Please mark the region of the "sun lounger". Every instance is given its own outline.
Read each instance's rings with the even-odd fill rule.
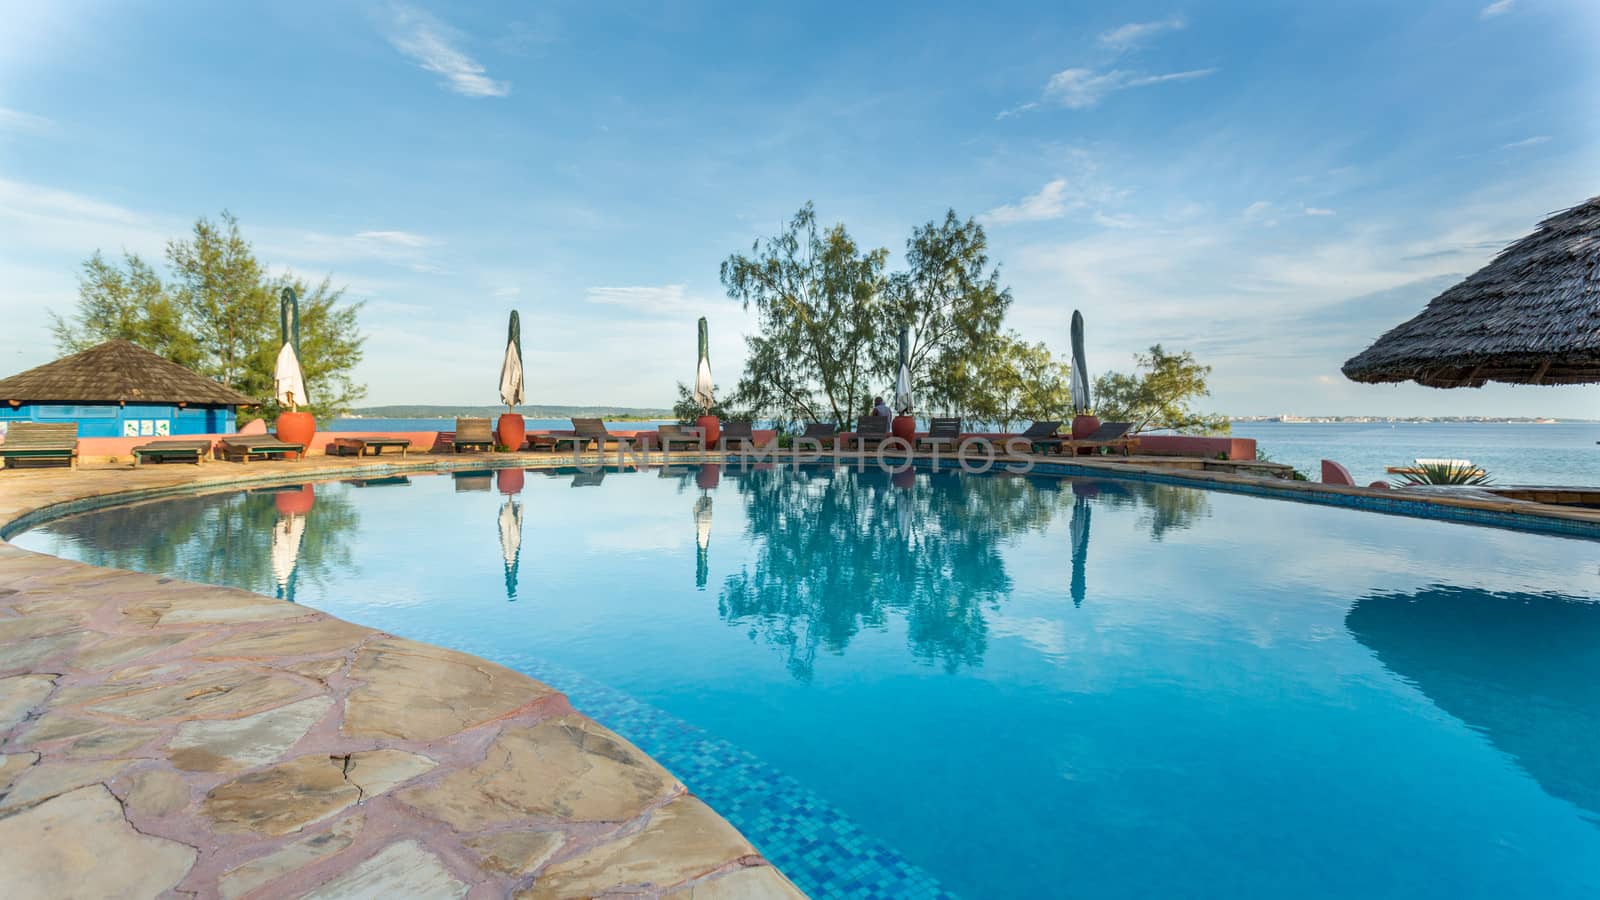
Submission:
[[[889,437],[890,418],[885,416],[870,415],[859,418],[854,437],[856,450],[864,450],[869,442],[875,445],[880,444]]]
[[[752,423],[747,421],[742,422],[734,421],[722,423],[719,441],[719,448],[725,451],[731,448],[736,449],[742,448],[747,449],[754,447],[753,430]]]
[[[1017,437],[1030,443],[1033,453],[1048,452],[1053,449],[1058,449],[1069,440],[1057,434],[1062,423],[1058,421],[1045,421],[1034,423]]]
[[[962,429],[962,421],[958,418],[934,418],[930,423],[929,433],[916,439],[916,446],[920,448],[925,445],[930,446],[944,446],[956,444],[959,440]]]
[[[670,451],[675,444],[687,444],[692,449],[698,450],[702,448],[703,433],[699,428],[692,428],[671,424],[660,426],[657,431],[657,439],[662,450]]]
[[[292,453],[296,459],[304,457],[305,445],[282,441],[273,435],[257,436],[244,436],[234,435],[219,440],[218,446],[224,458],[230,461],[246,462],[254,458],[269,458],[273,457],[286,458]]]
[[[1084,450],[1092,451],[1102,448],[1116,449],[1126,456],[1131,455],[1132,449],[1138,445],[1138,437],[1130,434],[1133,428],[1133,423],[1118,423],[1108,422],[1102,424],[1095,431],[1081,439],[1071,439],[1065,443],[1075,455]]]
[[[137,467],[147,462],[161,463],[174,461],[201,464],[211,453],[212,445],[210,440],[166,440],[151,442],[135,447],[131,451],[135,457],[135,466]]]
[[[453,440],[453,449],[457,454],[470,447],[487,451],[493,450],[496,441],[489,418],[461,417],[456,419],[456,429]]]
[[[808,441],[815,441],[819,446],[830,447],[838,440],[838,426],[833,423],[808,423],[800,439]]]
[[[606,428],[602,420],[597,418],[573,418],[573,434],[556,436],[555,441],[556,447],[568,443],[572,444],[575,452],[584,450],[592,445],[603,452],[607,443],[625,444],[632,439],[612,434]]]
[[[369,437],[365,438],[336,438],[328,447],[330,455],[347,456],[381,455],[384,449],[399,449],[402,456],[407,455],[411,442],[409,439]]]
[[[5,441],[0,444],[0,457],[8,469],[16,463],[44,462],[57,460],[64,461],[71,467],[76,467],[78,460],[77,423],[47,423],[13,422],[9,427]]]

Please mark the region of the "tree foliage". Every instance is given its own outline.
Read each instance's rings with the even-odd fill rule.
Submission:
[[[883,300],[878,306],[878,326],[874,349],[874,368],[891,382],[897,376],[899,331],[908,326],[911,334],[909,365],[913,392],[927,409],[958,412],[968,405],[968,391],[974,384],[966,375],[970,361],[995,357],[1015,349],[1016,343],[1001,334],[1001,325],[1012,300],[1010,290],[1000,285],[998,268],[989,267],[986,236],[981,225],[970,219],[963,221],[950,209],[943,220],[915,228],[906,246],[907,270],[892,274],[886,281]]]
[[[236,218],[224,211],[216,223],[201,216],[187,239],[170,241],[165,252],[169,272],[166,280],[141,257],[128,253],[119,266],[96,251],[83,265],[79,278],[79,302],[70,317],[53,315],[52,332],[62,351],[74,352],[111,339],[127,339],[263,402],[265,416],[275,415],[274,365],[281,342],[278,315],[281,288],[292,286],[300,299],[301,365],[313,403],[304,407],[323,420],[346,411],[365,394],[365,388],[353,380],[353,369],[361,359],[363,339],[358,320],[361,303],[348,303],[327,278],[313,285],[291,274],[270,276],[239,229]]]
[[[721,281],[730,296],[757,312],[760,333],[746,338],[748,358],[738,391],[746,406],[783,421],[846,421],[868,405],[875,373],[872,356],[879,323],[874,311],[883,288],[887,250],[862,251],[841,224],[820,230],[813,205],[806,204],[779,235],[753,244],[750,257],[734,254],[721,264]]]
[[[953,366],[960,374],[948,378],[952,395],[961,404],[957,410],[963,417],[975,422],[989,423],[1005,431],[1024,421],[1064,421],[1071,418],[1070,365],[1054,357],[1043,343],[1028,343],[1013,331],[991,339],[979,348],[973,361],[957,360]]]
[[[1182,433],[1228,433],[1231,425],[1224,416],[1199,412],[1193,406],[1193,401],[1209,395],[1207,381],[1212,367],[1199,364],[1188,350],[1169,354],[1157,343],[1147,353],[1135,355],[1137,370],[1131,374],[1109,372],[1097,379],[1094,391],[1096,413],[1102,420],[1134,423],[1135,430],[1168,429]]]

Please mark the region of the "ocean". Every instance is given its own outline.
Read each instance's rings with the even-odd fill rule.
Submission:
[[[1600,423],[1517,424],[1489,423],[1306,423],[1253,422],[1234,424],[1234,435],[1256,439],[1259,450],[1275,461],[1291,464],[1315,480],[1320,474],[1320,461],[1326,457],[1344,464],[1360,484],[1388,478],[1385,467],[1406,464],[1418,457],[1466,458],[1487,471],[1494,482],[1502,484],[1600,485]],[[452,429],[453,419],[387,419],[335,419],[328,431],[417,431]],[[569,419],[527,419],[529,429],[569,428]],[[651,422],[616,422],[607,424],[618,429],[649,428]]]

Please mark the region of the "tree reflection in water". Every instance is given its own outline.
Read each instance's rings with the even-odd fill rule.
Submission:
[[[98,566],[166,574],[187,580],[235,586],[274,597],[277,593],[272,562],[272,532],[280,517],[273,491],[203,495],[100,510],[50,523],[39,531],[75,543],[81,561]],[[305,528],[296,564],[295,581],[302,590],[308,583],[322,588],[334,572],[346,575],[354,569],[350,540],[359,526],[359,515],[344,493],[347,488],[319,484],[314,504],[304,516]]]
[[[987,613],[997,611],[1013,590],[1002,548],[1009,537],[1042,529],[1070,503],[1069,530],[1073,566],[1067,591],[1078,606],[1087,595],[1091,505],[1142,508],[1154,540],[1210,514],[1204,492],[1149,483],[1087,479],[1067,481],[996,474],[965,477],[954,471],[889,474],[879,469],[821,468],[737,472],[734,485],[745,501],[748,537],[757,550],[754,565],[726,578],[718,605],[725,621],[749,625],[750,633],[782,651],[789,671],[799,680],[811,679],[818,652],[842,653],[860,630],[885,628],[897,617],[905,622],[910,653],[949,672],[980,664],[988,646]]]

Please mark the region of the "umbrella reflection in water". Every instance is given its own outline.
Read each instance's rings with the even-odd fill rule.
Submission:
[[[517,600],[517,585],[523,527],[524,507],[516,498],[525,485],[525,472],[521,469],[501,469],[496,474],[497,489],[506,497],[498,516],[499,533],[503,558],[507,599],[513,601]]]
[[[275,493],[274,502],[278,515],[272,531],[270,556],[277,598],[294,602],[295,578],[306,526],[306,518],[315,504],[314,487],[308,484],[296,490]]]
[[[697,555],[696,570],[696,587],[703,590],[708,582],[709,574],[708,550],[712,524],[713,500],[709,493],[720,483],[720,464],[709,464],[702,466],[697,470],[695,480],[702,493],[694,505],[693,514],[696,530]]]

